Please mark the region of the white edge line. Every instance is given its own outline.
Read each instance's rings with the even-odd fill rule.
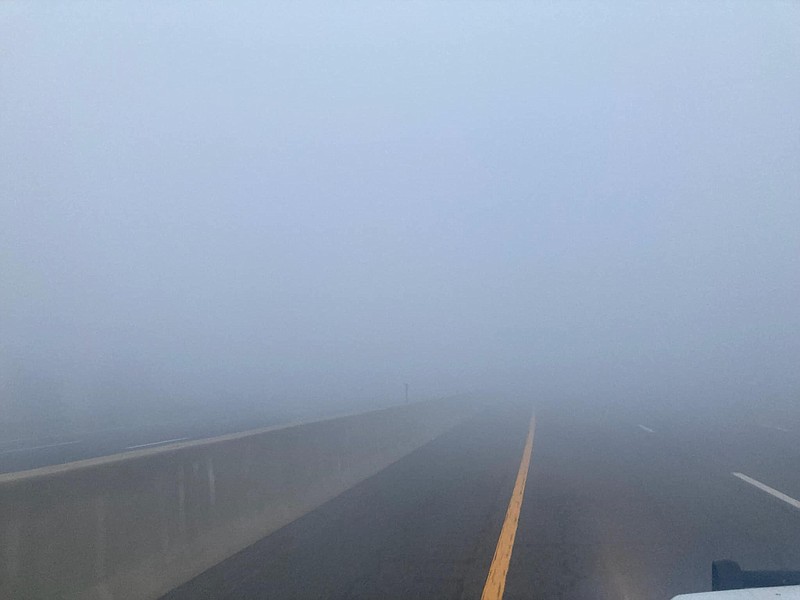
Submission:
[[[125,450],[129,450],[133,449],[142,448],[163,444],[182,441],[190,439],[186,437],[181,437],[183,438],[178,438],[160,441],[149,443],[131,446],[126,447]]]
[[[787,433],[791,432],[787,429],[779,426],[766,424],[762,424],[760,425],[764,428],[780,431],[783,432]]]
[[[654,433],[656,432],[652,429],[643,425],[639,424],[638,427],[645,431],[649,433]]]
[[[128,452],[123,450],[116,453],[60,464],[34,468],[29,470],[0,473],[0,489],[5,485],[15,485],[25,481],[59,475],[60,476],[77,471],[124,461],[137,460],[149,455],[165,452],[172,452],[173,448],[165,446],[158,446],[153,448],[141,449]],[[188,440],[181,443],[180,448],[185,449],[206,447],[234,440],[249,438],[267,433],[303,427],[319,426],[324,423],[338,421],[347,417],[354,417],[375,414],[388,414],[415,405],[425,405],[435,400],[426,399],[412,402],[408,404],[398,404],[361,412],[343,412],[307,421],[292,421],[254,429],[218,435],[213,437]],[[449,396],[441,400],[457,400],[458,396]],[[475,400],[465,406],[475,408]]]
[[[753,486],[787,503],[795,508],[800,509],[800,501],[797,500],[775,489],[748,476],[738,472],[732,472],[732,475]]]

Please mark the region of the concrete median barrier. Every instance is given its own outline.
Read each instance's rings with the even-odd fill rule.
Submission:
[[[306,513],[392,463],[447,430],[475,409],[463,400],[449,399],[401,406],[299,425],[251,431],[0,476],[0,598],[94,600],[155,598]]]

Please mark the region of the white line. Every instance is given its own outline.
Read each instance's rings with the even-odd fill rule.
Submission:
[[[643,425],[639,424],[638,427],[647,432],[651,433],[655,433],[656,432],[652,429]]]
[[[0,452],[0,456],[1,455],[16,453],[36,450],[63,446],[75,444],[79,443],[83,440],[77,440],[75,441],[65,442],[47,445],[43,445],[39,446],[22,448]]]
[[[771,429],[779,431],[788,433],[790,431],[787,429],[779,426],[764,424],[760,425],[764,428]]]
[[[787,503],[796,508],[800,509],[800,501],[797,500],[779,491],[748,476],[738,472],[732,472],[732,475],[761,490]]]
[[[183,441],[190,438],[184,437],[182,438],[178,438],[161,441],[143,444],[126,447],[125,450],[135,449],[148,447],[163,444],[174,442]]]

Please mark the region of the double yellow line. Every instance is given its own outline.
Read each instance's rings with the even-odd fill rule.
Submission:
[[[501,600],[504,592],[506,579],[519,519],[531,457],[534,431],[535,427],[535,415],[532,415],[525,445],[515,484],[485,585],[482,593],[481,600]]]

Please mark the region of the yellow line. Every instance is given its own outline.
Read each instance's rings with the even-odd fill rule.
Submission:
[[[535,423],[535,415],[532,415],[528,433],[518,473],[498,542],[483,591],[481,600],[501,600],[504,592],[505,584],[519,519],[531,456]]]

